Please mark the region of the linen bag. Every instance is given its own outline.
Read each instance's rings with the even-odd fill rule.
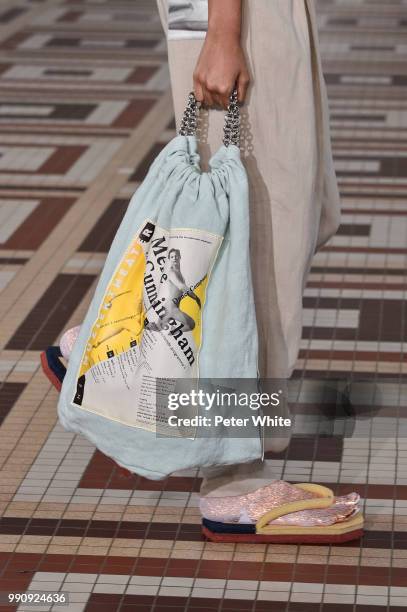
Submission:
[[[154,404],[157,379],[257,379],[257,331],[250,269],[248,184],[239,149],[239,109],[234,91],[225,119],[223,144],[211,160],[209,172],[200,172],[196,130],[198,104],[191,93],[179,134],[168,143],[153,163],[145,179],[132,198],[109,251],[102,273],[70,358],[61,391],[58,407],[59,420],[66,429],[82,434],[106,455],[131,471],[151,479],[160,479],[175,471],[183,469],[246,462],[262,456],[262,442],[260,434],[238,439],[232,431],[194,439],[157,436],[157,415]]]

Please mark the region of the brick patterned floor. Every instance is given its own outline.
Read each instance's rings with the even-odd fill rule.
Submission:
[[[311,480],[331,485],[337,492],[359,491],[364,499],[367,528],[363,541],[340,546],[224,545],[207,543],[201,538],[197,502],[200,474],[187,472],[157,483],[138,477],[126,478],[86,440],[63,430],[56,422],[56,393],[38,368],[41,348],[56,342],[64,328],[81,322],[110,243],[130,197],[157,152],[174,135],[164,39],[153,0],[4,0],[0,9],[0,81],[0,515],[0,592],[32,589],[68,591],[71,601],[65,612],[197,610],[276,612],[402,611],[407,609],[407,443],[404,430],[407,324],[406,296],[407,226],[407,137],[406,0],[318,0],[322,50],[330,103],[333,146],[344,211],[340,231],[315,258],[304,298],[304,333],[295,377],[312,396],[312,378],[323,376],[355,383],[354,402],[371,411],[354,425],[353,437],[335,435],[293,440],[285,453],[267,456],[277,475],[293,482]],[[305,395],[295,406],[298,418],[316,407]],[[0,612],[17,608],[0,604]]]

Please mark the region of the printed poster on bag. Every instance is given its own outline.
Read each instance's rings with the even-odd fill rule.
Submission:
[[[77,377],[77,386],[73,404],[87,410],[128,425],[156,432],[157,420],[157,379],[167,379],[168,387],[162,391],[164,395],[171,389],[172,379],[193,379],[198,377],[198,361],[202,332],[202,312],[205,302],[207,283],[223,237],[202,230],[178,228],[164,229],[146,219],[121,259],[105,292],[98,314],[85,347]]]

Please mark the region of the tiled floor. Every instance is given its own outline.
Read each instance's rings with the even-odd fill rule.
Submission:
[[[407,344],[406,275],[407,247],[407,135],[406,0],[322,0],[318,1],[324,64],[330,99],[334,151],[343,203],[343,225],[335,238],[315,258],[304,299],[304,334],[296,375],[305,393],[296,405],[298,419],[317,407],[311,379],[319,376],[365,382],[354,387],[354,403],[371,411],[354,425],[353,437],[327,436],[294,439],[286,453],[270,457],[276,476],[292,481],[311,480],[331,485],[337,491],[358,490],[364,498],[367,529],[363,541],[340,546],[215,545],[201,540],[197,502],[199,473],[183,473],[158,483],[135,477],[127,479],[86,440],[63,430],[56,422],[57,395],[39,369],[39,351],[56,341],[65,327],[81,322],[111,241],[129,199],[153,157],[174,134],[164,42],[153,0],[3,0],[0,10],[0,80],[0,323],[0,591],[61,590],[69,593],[70,603],[65,612],[197,610],[276,612],[402,611],[407,609],[407,442],[402,409],[406,404]],[[0,612],[16,609],[0,605]]]

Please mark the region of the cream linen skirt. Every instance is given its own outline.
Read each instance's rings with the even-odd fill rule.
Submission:
[[[313,255],[337,230],[339,223],[339,198],[331,151],[327,100],[320,59],[313,0],[243,0],[242,44],[245,51],[251,76],[251,82],[246,103],[242,109],[242,143],[243,159],[249,176],[251,220],[251,259],[259,340],[259,368],[261,376],[267,378],[288,378],[294,369],[300,345],[302,326],[302,296]],[[168,56],[176,121],[179,126],[188,95],[193,87],[193,72],[203,43],[202,39],[168,40]],[[221,144],[224,112],[212,109],[207,116],[207,132],[201,145],[201,157],[204,165]],[[163,27],[167,28],[167,0],[157,0]]]

